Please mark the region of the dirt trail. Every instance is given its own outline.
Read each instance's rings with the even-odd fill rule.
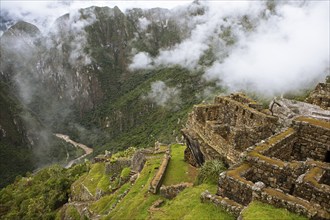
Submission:
[[[73,160],[69,161],[69,162],[65,167],[65,168],[69,168],[76,162],[80,160],[93,152],[93,149],[88,147],[87,146],[80,143],[78,143],[70,139],[71,138],[67,135],[61,134],[54,134],[58,137],[75,146],[75,147],[79,147],[83,149],[85,152],[85,154]]]

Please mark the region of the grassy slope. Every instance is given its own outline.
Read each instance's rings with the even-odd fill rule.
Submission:
[[[178,67],[162,68],[141,73],[137,73],[128,83],[123,85],[122,91],[118,92],[118,98],[114,100],[110,100],[106,101],[93,112],[84,118],[84,124],[86,127],[95,126],[99,126],[105,118],[109,118],[111,126],[105,130],[109,136],[103,140],[104,146],[96,148],[94,153],[97,154],[107,149],[114,151],[122,150],[131,146],[142,147],[151,146],[156,140],[167,143],[175,140],[175,136],[181,136],[180,131],[181,127],[185,122],[185,120],[193,105],[202,102],[201,93],[209,83],[200,82],[201,78],[201,73],[192,73],[185,69]],[[165,82],[168,87],[174,87],[180,92],[176,98],[180,99],[179,103],[167,103],[166,107],[158,106],[154,100],[143,98],[147,96],[151,89],[151,83],[161,80]],[[179,124],[177,119],[181,119]]]
[[[256,201],[254,201],[244,210],[243,215],[244,220],[250,220],[261,219],[259,220],[268,219],[272,219],[291,220],[307,220],[308,218],[292,213],[285,209],[281,208],[276,208],[270,205],[266,204]]]
[[[165,176],[163,182],[163,184],[167,186],[177,184],[183,182],[189,182],[193,183],[196,177],[197,172],[195,168],[191,167],[189,164],[184,161],[184,154],[185,146],[177,144],[171,146],[171,158],[167,168]]]
[[[210,219],[214,218],[233,219],[233,217],[227,213],[211,204],[204,204],[200,202],[200,194],[207,189],[216,192],[216,185],[202,185],[184,190],[178,197],[171,201],[165,199],[159,195],[154,195],[148,192],[149,185],[153,177],[157,171],[155,168],[159,167],[162,159],[162,155],[159,156],[148,160],[145,167],[141,173],[139,178],[128,194],[105,219],[183,219]],[[182,161],[184,147],[180,145],[172,145],[172,156],[173,162],[167,174],[171,174],[172,178],[168,179],[169,183],[176,183],[190,180],[187,174],[188,165]],[[167,201],[165,206],[159,211],[155,212],[148,211],[149,207],[158,199],[162,199]],[[92,206],[96,210],[102,210],[101,212],[105,213],[106,211],[102,207],[111,207],[105,203],[106,201],[113,202],[114,197],[109,196],[106,200]]]
[[[113,205],[119,200],[119,196],[124,193],[124,192],[130,188],[130,184],[128,183],[126,183],[119,189],[113,193],[109,195],[107,195],[98,200],[90,205],[89,209],[94,213],[102,215],[107,214]]]
[[[215,194],[216,189],[216,185],[203,184],[192,188],[188,188],[181,192],[177,197],[172,200],[167,201],[166,203],[159,211],[152,213],[151,219],[212,219],[235,219],[235,218],[220,208],[213,205],[214,204],[200,203],[200,195],[203,191],[208,190]]]
[[[105,191],[109,190],[109,181],[110,175],[105,174],[105,163],[94,163],[96,164],[92,164],[90,171],[86,174],[84,175],[74,183],[74,186],[78,186],[79,184],[83,184],[94,196],[95,194],[97,189],[102,189],[100,190]],[[80,188],[78,187],[74,187],[78,189]],[[74,193],[80,193],[78,192],[80,191],[76,192]]]
[[[147,219],[148,215],[148,209],[152,204],[155,201],[160,197],[158,195],[154,195],[148,192],[149,186],[152,179],[161,163],[163,156],[161,153],[160,155],[148,160],[145,165],[145,166],[136,182],[129,192],[124,198],[116,207],[105,219]]]

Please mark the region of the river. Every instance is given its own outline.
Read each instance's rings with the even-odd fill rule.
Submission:
[[[54,134],[59,138],[60,138],[73,145],[76,147],[79,147],[85,151],[85,154],[77,158],[70,161],[69,162],[65,167],[65,168],[69,168],[75,163],[82,159],[93,152],[93,149],[86,146],[86,145],[79,143],[76,142],[70,139],[71,138],[67,135],[61,134]]]

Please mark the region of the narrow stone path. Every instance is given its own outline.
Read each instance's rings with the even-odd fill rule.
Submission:
[[[69,161],[69,162],[65,167],[65,168],[69,168],[76,162],[77,162],[93,152],[93,149],[86,146],[86,145],[79,143],[76,142],[70,139],[71,138],[67,135],[61,134],[56,134],[54,135],[73,145],[76,147],[79,147],[85,151],[85,154],[73,160]]]

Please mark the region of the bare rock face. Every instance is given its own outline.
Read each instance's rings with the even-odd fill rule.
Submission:
[[[330,112],[329,110],[325,110],[320,107],[319,106],[303,102],[296,101],[283,98],[278,98],[280,99],[274,99],[272,103],[270,104],[272,111],[273,115],[278,117],[279,121],[282,126],[287,127],[291,124],[293,119],[299,116],[304,116],[316,118],[318,119],[330,121]]]
[[[316,87],[314,91],[310,94],[306,101],[312,104],[317,105],[324,109],[329,110],[330,110],[330,82],[326,82],[328,83],[319,83]]]
[[[205,160],[214,159],[219,159],[230,165],[239,161],[240,155],[246,148],[270,136],[275,132],[277,125],[277,118],[265,113],[262,109],[261,105],[243,94],[238,93],[227,96],[219,96],[215,98],[214,104],[205,105],[205,104],[194,106],[193,112],[189,115],[186,127],[182,131],[188,146],[189,150],[186,150],[185,158],[193,165],[201,165]]]

